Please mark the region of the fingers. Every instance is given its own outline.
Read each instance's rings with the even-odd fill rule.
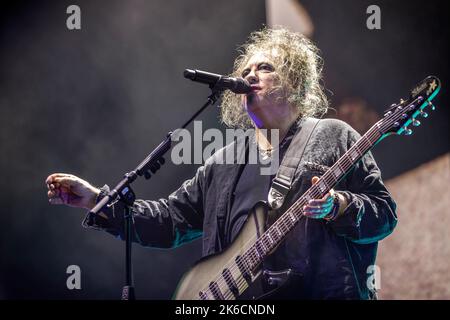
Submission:
[[[53,191],[48,191],[48,199],[49,203],[54,204],[64,204],[64,200],[63,199],[61,196],[60,192],[57,190]]]
[[[312,218],[319,219],[323,218],[329,214],[333,208],[333,195],[334,191],[330,190],[326,195],[319,199],[313,199],[308,201],[308,204],[303,207],[303,214],[307,217]],[[312,184],[316,184],[319,180],[319,177],[315,176],[312,179]]]
[[[305,205],[303,213],[306,217],[316,219],[321,219],[328,215],[329,212],[323,209],[313,209],[315,210],[309,209],[308,209]]]
[[[47,193],[49,203],[52,204],[58,205],[62,204],[77,207],[81,207],[84,205],[83,200],[84,195],[82,194],[80,195],[76,193],[79,188],[89,184],[85,181],[76,176],[71,174],[61,173],[55,173],[48,176],[45,181],[48,190]]]
[[[53,198],[50,198],[49,201],[50,204],[55,205],[65,204],[61,198],[57,197]]]
[[[81,183],[78,177],[71,175],[67,175],[63,176],[57,175],[59,176],[54,176],[49,179],[49,178],[46,180],[48,189],[51,190],[57,189],[62,187],[69,188],[69,189],[74,186],[75,186]]]
[[[48,193],[47,192],[49,198],[58,197],[60,196],[60,190],[56,189],[54,190],[49,190]]]
[[[48,185],[52,183],[58,179],[65,178],[73,178],[71,179],[77,178],[77,177],[71,174],[63,173],[55,173],[50,175],[46,178],[45,183]]]
[[[327,193],[325,196],[320,199],[313,199],[308,201],[308,205],[313,207],[316,206],[323,206],[332,205],[333,203],[333,195],[332,197],[331,193]]]
[[[62,185],[58,182],[54,182],[54,183],[47,185],[48,189],[51,190],[59,189],[61,186]]]
[[[57,177],[53,179],[54,184],[57,184],[61,186],[61,185],[65,186],[69,186],[74,185],[77,181],[77,179],[76,178],[67,176],[68,177]]]
[[[62,189],[64,190],[55,189],[55,190],[51,191],[53,190],[48,191],[49,202],[52,204],[57,204],[72,205],[73,201],[77,199],[77,197],[71,194],[66,190]]]
[[[45,183],[48,185],[52,183],[56,177],[68,176],[66,175],[68,174],[60,173],[55,173],[50,175],[46,178]]]
[[[304,210],[305,210],[308,212],[314,213],[323,212],[328,212],[332,209],[333,205],[332,202],[331,204],[327,204],[315,206],[309,205],[304,206]]]
[[[61,199],[57,198],[49,198],[48,200],[50,204],[62,204],[62,203]],[[59,202],[61,203],[56,203]]]
[[[303,214],[308,217],[315,218],[321,218],[327,215],[331,212],[332,208],[332,204],[330,205],[326,204],[328,205],[313,206],[307,205],[303,207]]]
[[[65,195],[66,190],[62,185],[70,185],[71,181],[73,181],[75,176],[70,174],[60,173],[55,173],[50,175],[46,178],[45,182],[47,186],[48,190],[47,194],[49,203],[54,204],[67,204],[68,202],[67,195]]]
[[[54,185],[57,183],[54,183],[49,185],[48,186],[49,189],[47,193],[49,202],[49,203],[54,204],[65,204],[63,197],[62,199],[62,194],[60,188]]]

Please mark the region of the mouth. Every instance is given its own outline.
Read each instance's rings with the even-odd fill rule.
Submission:
[[[258,92],[262,90],[262,87],[258,85],[252,84],[251,86],[251,90],[248,94],[247,92],[247,98],[250,98],[252,101],[258,93]]]
[[[251,86],[250,84],[251,90],[250,92],[246,94],[247,104],[248,106],[252,106],[255,102],[257,100],[259,100],[258,96],[259,96],[258,92],[262,90],[262,87],[258,85],[254,84],[252,84]]]
[[[251,88],[252,92],[258,91],[262,89],[261,86],[253,84],[252,83]]]

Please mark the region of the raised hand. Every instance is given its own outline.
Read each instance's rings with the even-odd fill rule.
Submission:
[[[62,204],[74,207],[78,207],[87,209],[91,209],[95,206],[95,202],[100,190],[92,185],[88,182],[72,174],[60,173],[54,173],[47,177],[45,182],[48,189],[48,196],[50,204]]]

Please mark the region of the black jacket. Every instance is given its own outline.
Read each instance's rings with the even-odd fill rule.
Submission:
[[[276,252],[276,263],[279,268],[290,268],[304,275],[304,287],[299,294],[299,298],[325,299],[369,299],[372,295],[366,283],[371,274],[369,267],[374,265],[377,251],[377,242],[391,233],[397,222],[396,205],[382,182],[380,171],[370,151],[360,160],[335,189],[345,195],[350,202],[343,215],[330,222],[314,219],[301,219]],[[218,151],[200,167],[193,178],[187,181],[167,198],[156,201],[144,200],[136,200],[134,207],[134,229],[133,240],[145,246],[164,248],[173,248],[202,236],[204,257],[221,251],[223,234],[231,206],[231,195],[236,185],[240,168],[240,164],[220,164],[219,160],[227,150],[234,147],[235,142]],[[346,123],[333,119],[324,119],[319,122],[305,150],[294,180],[294,185],[282,207],[286,208],[302,195],[311,185],[312,176],[321,176],[327,168],[333,165],[347,149],[357,141],[360,135]],[[112,208],[103,212],[108,216],[108,220],[100,217],[86,217],[84,224],[94,228],[99,228],[123,239],[122,202],[117,202]],[[102,190],[102,195],[109,190],[106,185]]]

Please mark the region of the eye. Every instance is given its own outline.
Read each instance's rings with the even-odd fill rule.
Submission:
[[[258,67],[259,70],[265,70],[270,72],[274,71],[274,70],[273,66],[267,63],[261,63]]]
[[[242,71],[241,77],[244,78],[248,75],[250,71],[248,70],[250,69],[246,69]]]

